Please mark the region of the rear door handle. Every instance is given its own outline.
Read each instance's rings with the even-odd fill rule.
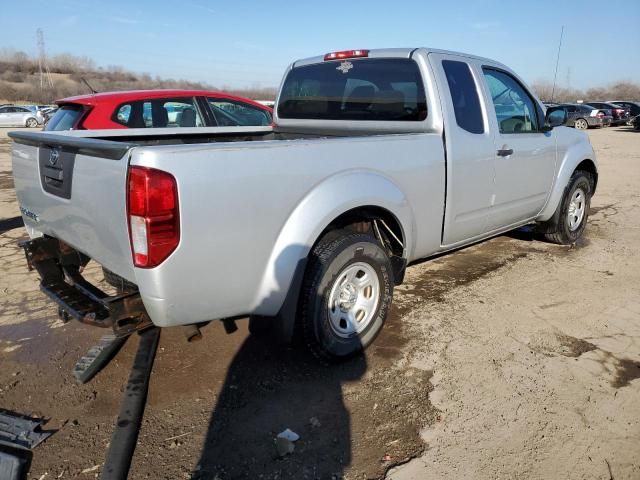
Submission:
[[[497,155],[500,156],[504,157],[509,156],[513,154],[513,149],[501,149],[497,150]]]

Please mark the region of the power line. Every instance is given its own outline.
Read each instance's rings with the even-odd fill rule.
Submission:
[[[560,39],[558,49],[556,64],[555,68],[554,79],[551,98],[551,102],[553,102],[555,92],[557,75],[559,62],[560,54],[562,43],[564,27],[564,25],[563,24],[561,31]]]
[[[43,89],[46,84],[49,88],[53,88],[53,84],[49,68],[47,62],[45,50],[44,34],[42,29],[38,28],[36,32],[37,36],[38,60],[39,71],[40,81],[40,88]]]

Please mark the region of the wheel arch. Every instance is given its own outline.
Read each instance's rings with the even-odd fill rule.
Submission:
[[[598,181],[598,171],[596,166],[592,159],[584,159],[577,165],[574,171],[580,170],[588,172],[591,176],[592,182],[591,186],[592,190],[592,195],[595,194]]]
[[[592,180],[592,196],[595,192],[597,184],[598,176],[598,171],[597,166],[594,160],[594,155],[590,158],[585,158],[578,160],[565,159],[557,175],[550,195],[546,205],[537,218],[538,221],[547,221],[553,216],[562,200],[565,188],[575,171],[580,170],[586,171],[590,173]]]
[[[402,242],[402,249],[396,249],[397,259],[394,270],[403,271],[407,259],[411,257],[414,244],[415,220],[407,198],[398,185],[382,173],[370,171],[349,171],[327,179],[314,187],[296,207],[285,222],[275,242],[256,295],[252,311],[258,315],[277,316],[279,336],[289,339],[293,332],[293,321],[308,255],[315,244],[330,231],[346,228],[358,231],[369,231],[373,219],[382,219]]]

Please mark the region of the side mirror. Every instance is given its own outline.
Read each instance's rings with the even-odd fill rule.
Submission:
[[[560,107],[549,107],[546,112],[544,126],[544,130],[548,131],[555,127],[563,125],[567,122],[568,116],[566,110]]]

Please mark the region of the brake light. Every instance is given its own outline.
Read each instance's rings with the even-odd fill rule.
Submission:
[[[324,57],[324,61],[340,59],[368,57],[369,50],[347,50],[343,51],[327,53]]]
[[[604,118],[605,116],[604,112],[599,112],[595,115],[599,118]]]
[[[620,108],[616,108],[618,109],[615,109],[618,114],[624,114],[625,112],[625,110]]]
[[[132,166],[129,170],[127,205],[131,247],[135,267],[151,268],[160,264],[174,251],[180,240],[177,186],[175,178],[170,174],[160,170],[144,167]]]

